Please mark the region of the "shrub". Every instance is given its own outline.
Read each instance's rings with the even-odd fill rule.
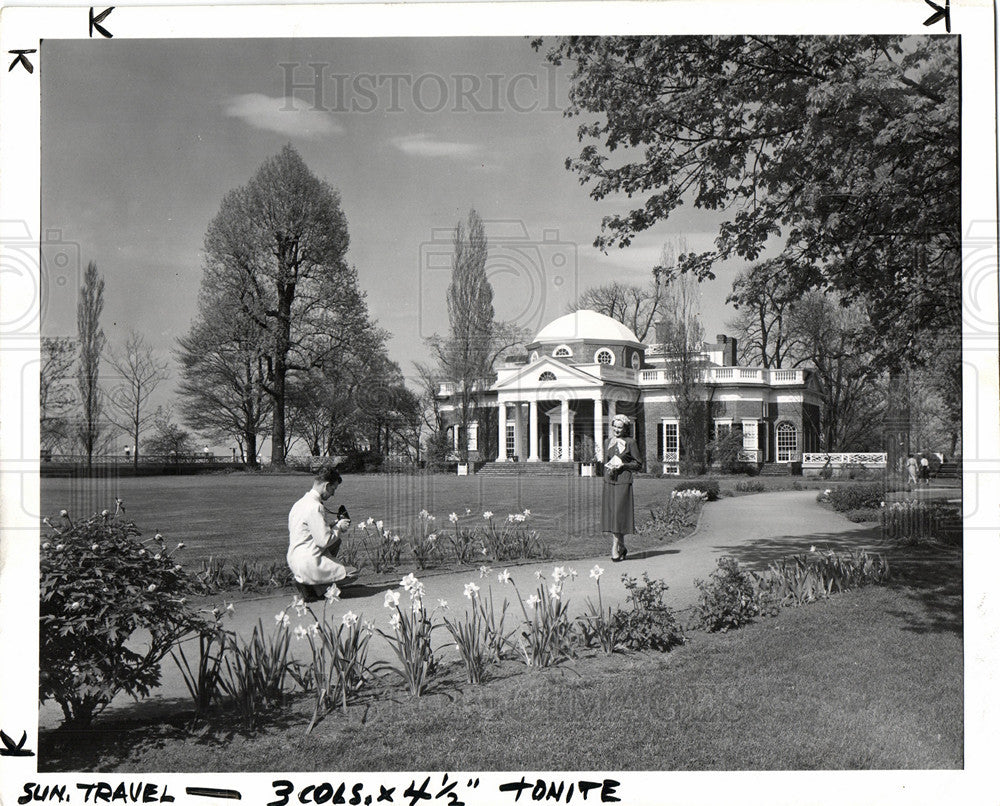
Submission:
[[[687,490],[697,490],[706,493],[708,501],[714,501],[718,500],[720,487],[718,481],[713,479],[700,479],[682,482],[674,487],[675,492],[681,492]]]
[[[854,509],[841,513],[849,520],[856,523],[875,522],[879,522],[881,515],[881,509],[867,508],[861,509]]]
[[[690,489],[681,491],[673,490],[670,497],[664,504],[653,507],[650,511],[650,517],[639,527],[639,533],[662,539],[675,536],[681,533],[684,529],[694,527],[697,523],[700,512],[707,495],[699,490]]]
[[[735,491],[747,493],[757,493],[766,491],[766,486],[761,482],[754,480],[736,482],[734,486]]]
[[[726,631],[740,627],[752,621],[763,612],[753,576],[739,567],[734,557],[725,556],[718,559],[718,566],[707,581],[696,578],[695,584],[699,591],[699,600],[695,607],[694,624],[710,631]]]
[[[186,606],[185,596],[192,591],[192,583],[175,560],[159,535],[144,541],[136,524],[105,512],[74,524],[64,510],[58,525],[44,519],[49,531],[42,540],[40,559],[40,701],[55,700],[62,708],[66,724],[79,728],[89,725],[120,691],[137,698],[145,697],[160,681],[160,662],[183,637],[202,630],[204,621]],[[139,649],[129,646],[131,636],[139,629],[149,634]]]
[[[744,471],[746,465],[738,459],[743,449],[743,436],[742,431],[732,430],[719,438],[714,439],[707,444],[706,448],[714,465],[718,466],[721,472],[729,474]]]
[[[266,590],[290,586],[292,582],[292,575],[286,563],[282,562],[267,563],[255,560],[210,557],[202,561],[200,570],[195,572],[194,579],[200,593],[209,595],[229,590],[237,589],[242,592]]]
[[[785,606],[796,606],[841,592],[869,584],[881,584],[889,578],[889,564],[881,555],[870,554],[864,550],[839,554],[832,551],[818,553],[814,548],[808,553],[771,563],[766,571],[755,576],[758,597],[761,603],[775,603]]]
[[[663,652],[684,642],[683,632],[672,612],[663,602],[663,596],[668,587],[663,580],[650,580],[647,572],[643,572],[641,581],[624,573],[622,580],[628,594],[629,609],[618,608],[615,612],[612,621],[618,640],[629,649],[639,651],[650,649]]]
[[[896,540],[910,545],[935,540],[950,544],[960,544],[962,536],[962,522],[960,509],[950,505],[911,500],[903,502],[895,502],[888,505],[879,513],[883,535],[888,539]]]
[[[879,509],[884,500],[887,489],[882,483],[855,483],[840,485],[830,490],[826,498],[835,510],[841,512],[862,509]]]

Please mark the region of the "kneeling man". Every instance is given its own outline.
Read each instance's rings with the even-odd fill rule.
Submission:
[[[332,467],[322,469],[313,479],[312,488],[294,504],[289,513],[289,548],[287,554],[287,561],[301,595],[307,601],[319,601],[332,583],[354,581],[357,575],[355,570],[342,565],[334,560],[341,544],[341,535],[347,531],[351,523],[345,509],[341,506],[341,516],[332,527],[327,521],[328,512],[323,503],[333,496],[342,479],[339,473]]]

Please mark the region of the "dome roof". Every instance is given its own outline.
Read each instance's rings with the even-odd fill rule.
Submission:
[[[562,316],[554,320],[541,329],[535,337],[536,342],[548,343],[553,342],[558,343],[582,340],[605,342],[628,342],[637,345],[641,344],[633,332],[623,324],[612,318],[592,310],[583,309]]]

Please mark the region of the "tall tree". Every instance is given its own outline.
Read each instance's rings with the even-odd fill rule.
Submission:
[[[886,408],[888,376],[875,362],[872,342],[865,343],[868,321],[864,309],[859,304],[843,305],[834,295],[812,292],[797,302],[791,311],[791,329],[798,343],[791,364],[812,368],[823,401],[820,423],[820,441],[826,450],[849,451],[877,451],[882,445],[882,426]]]
[[[264,388],[272,401],[271,462],[283,466],[286,449],[286,397],[290,373],[307,372],[320,364],[328,354],[344,345],[358,316],[357,274],[345,263],[349,240],[346,219],[341,209],[339,194],[328,184],[313,175],[295,150],[289,144],[277,155],[266,160],[248,184],[227,194],[205,237],[206,272],[215,275],[260,330],[266,346]],[[331,327],[335,320],[347,326]]]
[[[41,337],[41,359],[39,393],[40,417],[40,442],[43,450],[54,451],[64,445],[70,436],[67,416],[72,409],[75,397],[72,387],[73,369],[76,359],[77,348],[74,339],[67,337]]]
[[[167,363],[156,358],[152,349],[138,332],[130,331],[120,352],[112,350],[108,361],[115,372],[118,382],[107,397],[108,419],[131,438],[133,449],[133,463],[137,468],[139,461],[140,437],[152,424],[152,416],[148,409],[149,400],[159,384],[168,377]]]
[[[553,64],[572,63],[569,116],[581,115],[581,152],[566,162],[597,201],[620,192],[643,201],[628,213],[605,216],[596,246],[627,246],[637,234],[668,217],[684,202],[703,209],[732,211],[720,227],[716,249],[680,266],[707,278],[716,261],[736,255],[753,262],[775,242],[794,271],[789,278],[800,290],[834,288],[849,302],[864,299],[877,341],[879,364],[896,369],[911,358],[921,332],[960,333],[960,170],[958,41],[956,37],[926,36],[761,37],[643,37],[566,37],[553,41],[546,55]]]
[[[664,367],[668,389],[674,399],[679,422],[681,454],[685,472],[702,469],[706,462],[706,447],[710,422],[711,392],[704,378],[706,363],[703,350],[704,329],[700,322],[697,283],[692,276],[681,274],[670,283],[665,299],[664,316],[657,325],[656,348],[664,354],[666,359]]]
[[[492,379],[495,339],[494,323],[493,290],[487,278],[485,270],[488,248],[483,222],[475,210],[470,210],[467,223],[458,222],[453,239],[452,275],[447,297],[450,331],[447,339],[434,342],[435,350],[444,374],[453,385],[458,417],[457,426],[463,436],[457,445],[462,463],[468,462],[468,442],[464,437],[475,415],[481,391],[487,387]]]
[[[104,280],[99,276],[95,261],[89,261],[85,271],[77,308],[77,323],[79,354],[77,364],[77,383],[80,395],[81,411],[77,427],[77,435],[86,456],[87,467],[90,467],[103,430],[101,419],[103,408],[102,393],[99,382],[100,362],[107,339],[100,325],[100,318],[104,304]]]
[[[264,390],[267,348],[261,330],[246,312],[238,300],[222,292],[207,275],[202,282],[198,311],[188,333],[179,339],[176,352],[181,378],[178,388],[181,415],[186,425],[211,438],[221,441],[235,440],[244,463],[252,467],[258,466],[261,439],[266,435],[271,415],[271,398]]]

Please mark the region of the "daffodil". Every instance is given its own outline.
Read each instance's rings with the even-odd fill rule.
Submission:
[[[511,580],[511,576],[508,569],[504,569],[502,573],[498,575],[498,581],[502,584],[508,584]]]
[[[464,585],[464,595],[466,598],[473,599],[478,593],[481,588],[473,582],[471,582]]]
[[[438,606],[443,610],[449,609],[448,608],[448,604],[446,600],[444,599],[439,599],[438,602]]]
[[[590,572],[590,578],[595,580],[599,580],[600,576],[604,573],[604,569],[599,566],[600,565],[595,565]]]
[[[156,584],[151,584],[147,587],[147,591],[151,593],[155,591],[157,588]]]
[[[331,584],[323,596],[329,601],[338,600],[341,598],[341,591],[337,585]]]
[[[400,595],[398,591],[386,591],[384,599],[384,607],[389,608],[398,606],[400,598]]]
[[[389,619],[389,623],[394,629],[398,629],[401,623],[401,617],[398,610],[394,610]]]
[[[540,602],[540,598],[535,594],[533,594],[527,598],[525,602],[526,606],[533,609]]]
[[[492,511],[484,511],[483,514],[483,519],[488,520],[492,518],[494,514]]]
[[[492,569],[489,567],[484,565],[479,567],[479,576],[481,579],[484,578],[491,573]]]
[[[293,632],[296,640],[300,640],[308,635],[308,631],[303,625],[299,624]]]
[[[456,512],[452,512],[449,516],[449,521],[454,524],[457,524],[459,518]]]
[[[412,591],[413,587],[418,584],[418,580],[412,572],[405,577],[401,580],[400,585],[403,588],[408,591]]]
[[[275,621],[279,627],[287,627],[290,621],[289,617],[285,611],[281,611],[275,615]]]
[[[359,618],[356,614],[351,611],[347,611],[342,618],[342,622],[344,627],[351,628],[358,624]]]

